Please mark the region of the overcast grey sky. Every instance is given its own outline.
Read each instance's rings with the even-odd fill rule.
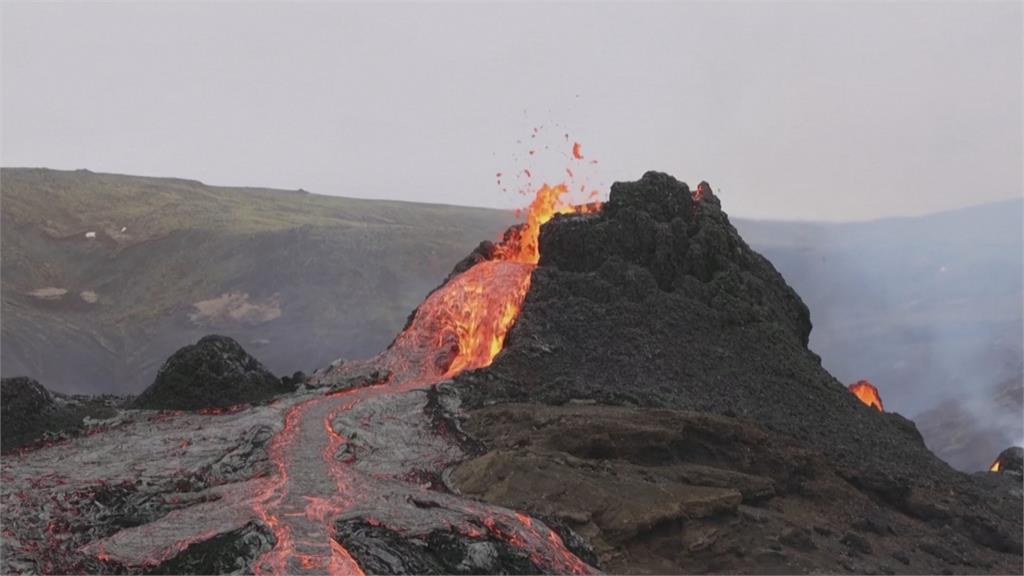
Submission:
[[[735,216],[843,220],[924,213],[1022,195],[1022,11],[1020,2],[866,3],[486,4],[196,4],[4,4],[2,9],[2,163],[6,166],[34,166],[194,178],[212,184],[300,188],[324,194],[511,207],[523,200],[496,183],[495,173],[505,173],[503,187],[526,184],[510,175],[530,167],[535,182],[562,180],[569,153],[564,134],[582,143],[592,187],[638,177],[648,169],[667,171],[692,184],[704,178],[720,191],[727,210]],[[540,138],[531,141],[532,128],[544,126]]]

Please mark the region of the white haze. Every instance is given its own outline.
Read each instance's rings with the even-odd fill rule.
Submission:
[[[721,190],[731,214],[761,218],[845,220],[927,213],[1021,195],[1021,4],[1017,2],[779,2],[381,4],[325,3],[4,3],[2,7],[2,163],[6,166],[34,166],[194,178],[214,184],[304,188],[318,193],[504,207],[517,206],[522,199],[496,185],[494,174],[533,167],[539,181],[560,179],[567,146],[526,157],[531,130],[542,125],[555,142],[566,131],[599,161],[593,185],[638,177],[649,168],[667,171],[693,183],[704,178]]]

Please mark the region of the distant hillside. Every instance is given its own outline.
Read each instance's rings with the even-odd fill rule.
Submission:
[[[2,205],[2,374],[31,376],[53,389],[69,392],[138,392],[151,383],[157,368],[176,349],[212,332],[233,336],[278,374],[317,368],[340,356],[361,357],[380,352],[404,323],[407,315],[465,254],[482,240],[496,238],[514,217],[502,211],[439,205],[350,199],[292,191],[207,186],[195,181],[53,170],[4,168],[0,174]]]
[[[321,367],[338,357],[367,357],[385,347],[420,300],[480,241],[495,238],[514,218],[507,212],[437,205],[349,199],[282,190],[212,187],[195,181],[35,169],[3,169],[0,178],[2,205],[2,374],[32,376],[48,387],[65,392],[138,392],[151,383],[157,367],[176,349],[212,332],[233,336],[278,375]],[[1020,442],[1024,429],[1014,403],[1022,386],[1022,202],[1018,200],[922,217],[847,224],[735,221],[748,243],[769,258],[810,307],[814,327],[810,343],[830,371],[845,382],[867,377],[879,387],[887,408],[912,417],[921,413],[931,447],[956,465],[969,468],[993,456],[964,446]],[[957,404],[956,431],[943,425],[949,405]]]

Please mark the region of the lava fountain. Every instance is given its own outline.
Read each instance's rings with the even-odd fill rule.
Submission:
[[[431,384],[442,378],[450,378],[464,371],[488,366],[502,349],[505,337],[518,315],[529,287],[532,272],[539,260],[539,236],[541,226],[557,214],[585,212],[594,212],[600,209],[600,202],[576,207],[564,200],[569,189],[563,184],[552,186],[545,184],[538,190],[528,209],[525,222],[509,230],[505,237],[495,248],[490,260],[479,263],[450,280],[426,299],[417,310],[410,324],[379,359],[380,363],[407,386]]]
[[[333,536],[333,521],[365,517],[406,535],[440,527],[469,535],[488,534],[529,553],[536,565],[559,573],[585,573],[593,570],[567,550],[557,534],[521,513],[468,501],[408,481],[437,474],[463,456],[444,439],[431,438],[423,412],[426,388],[466,371],[488,366],[503,347],[506,336],[518,316],[539,258],[539,228],[556,214],[599,211],[599,202],[576,208],[565,199],[569,189],[564,185],[544,185],[536,192],[523,223],[509,230],[489,258],[453,277],[427,297],[387,351],[368,361],[344,363],[319,376],[321,380],[359,370],[388,375],[373,385],[312,398],[289,408],[284,429],[272,441],[268,455],[276,468],[275,481],[252,502],[257,517],[274,532],[276,544],[256,561],[253,571],[260,575],[311,572],[342,574],[361,574],[358,562]],[[416,501],[432,499],[431,507],[394,506],[402,495]]]
[[[880,412],[884,412],[884,407],[877,388],[867,380],[861,380],[853,384],[849,384],[848,388],[859,400],[869,407],[873,407]]]
[[[0,504],[18,509],[16,530],[5,529],[5,542],[16,548],[19,562],[53,573],[154,571],[174,560],[212,562],[206,548],[192,548],[222,535],[246,539],[239,552],[222,552],[257,576],[289,574],[362,574],[363,564],[377,572],[412,570],[417,561],[406,564],[385,544],[366,535],[365,526],[412,544],[412,555],[438,552],[418,545],[435,535],[471,542],[473,553],[457,560],[480,572],[502,572],[499,557],[529,562],[537,572],[572,574],[593,573],[544,522],[520,512],[461,497],[445,489],[445,472],[468,456],[459,440],[440,424],[429,404],[431,387],[467,371],[487,367],[499,355],[518,317],[539,259],[540,228],[557,214],[598,212],[599,201],[575,207],[568,201],[569,185],[526,185],[534,193],[523,222],[507,231],[500,242],[476,253],[478,260],[428,295],[387,350],[368,360],[336,363],[311,377],[303,391],[264,405],[240,406],[197,414],[174,413],[127,421],[110,431],[105,443],[91,435],[49,448],[15,468],[0,469]],[[71,528],[79,520],[77,507],[63,505],[73,485],[74,502],[96,499],[93,494],[121,494],[122,486],[162,495],[169,489],[168,510],[129,527],[109,525],[113,530],[99,535]],[[576,145],[571,162],[583,158]],[[570,187],[585,193],[576,181]]]

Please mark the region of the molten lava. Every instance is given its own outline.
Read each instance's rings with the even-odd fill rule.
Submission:
[[[884,412],[884,407],[877,388],[867,380],[861,380],[853,384],[849,384],[848,388],[858,399],[866,405],[875,408],[880,412]]]
[[[992,463],[992,464],[989,469],[990,472],[1000,472],[1001,470],[1001,460],[997,459]]]
[[[569,213],[574,211],[574,207],[561,198],[569,191],[564,183],[553,186],[544,184],[537,192],[528,209],[526,221],[518,227],[513,229],[507,237],[497,248],[495,256],[497,260],[536,264],[539,260],[539,237],[540,227],[558,213]]]
[[[399,402],[402,395],[470,370],[488,366],[503,347],[505,337],[518,316],[530,284],[531,275],[539,260],[539,235],[541,226],[556,214],[599,211],[598,201],[576,208],[564,199],[569,189],[563,184],[540,187],[529,207],[525,222],[508,233],[489,259],[453,277],[424,300],[405,329],[385,352],[366,363],[390,376],[374,386],[347,389],[336,395],[321,396],[295,405],[286,413],[284,429],[271,443],[269,454],[277,472],[271,487],[253,502],[258,517],[274,532],[276,545],[257,560],[253,571],[258,574],[292,574],[306,571],[334,574],[361,574],[357,561],[330,535],[331,520],[347,514],[352,507],[372,500],[382,487],[380,476],[371,482],[351,467],[357,458],[352,452],[339,459],[348,441],[333,429],[334,420],[366,403]],[[526,515],[510,515],[496,524],[493,511],[467,507],[462,513],[481,519],[491,535],[529,551],[537,563],[563,573],[590,573],[590,568],[567,550],[559,537],[548,528],[538,529]],[[327,474],[295,474],[301,463],[306,469],[314,462]],[[387,490],[407,490],[400,485]]]
[[[179,426],[178,421],[214,417],[242,431],[258,418],[283,419],[282,427],[266,444],[267,467],[253,459],[253,476],[240,480],[201,467],[204,490],[217,491],[213,500],[186,505],[143,525],[125,528],[87,544],[59,539],[69,530],[65,521],[51,518],[40,539],[73,548],[111,565],[148,568],[160,566],[195,545],[254,521],[274,534],[270,548],[262,548],[248,569],[257,576],[311,574],[362,575],[358,558],[345,547],[348,536],[339,534],[338,523],[360,519],[406,537],[421,537],[436,530],[457,533],[471,539],[498,540],[526,552],[539,573],[588,574],[595,570],[573,554],[546,524],[521,513],[431,489],[430,483],[466,454],[428,418],[426,388],[466,371],[488,366],[502,350],[506,336],[519,315],[539,257],[540,227],[557,214],[592,213],[602,209],[592,194],[587,204],[574,206],[568,200],[569,185],[544,185],[537,190],[522,224],[511,229],[485,260],[454,276],[427,297],[389,348],[373,359],[336,364],[311,378],[312,388],[329,388],[330,393],[285,397],[275,406],[237,406],[202,410],[198,413],[164,412],[147,419],[145,426],[170,428],[165,454],[191,458],[193,470],[201,461],[197,454],[201,426]],[[40,489],[34,484],[17,492],[27,498]],[[189,428],[191,436],[179,437],[178,428]],[[371,383],[351,385],[370,374]],[[137,486],[137,480],[129,475],[125,486]],[[62,548],[54,547],[52,557],[60,558]],[[583,158],[577,143],[572,157]],[[165,474],[177,475],[185,471],[174,468]],[[30,501],[26,509],[39,508]]]
[[[492,260],[480,263],[452,279],[423,302],[409,327],[396,340],[388,356],[400,359],[400,365],[391,367],[392,371],[420,380],[452,377],[463,371],[488,366],[503,347],[505,337],[518,315],[529,287],[532,270],[539,261],[539,236],[541,226],[557,214],[590,213],[600,210],[601,203],[596,201],[576,207],[564,199],[569,190],[565,184],[551,186],[544,184],[537,192],[527,211],[525,222],[511,230],[496,248]],[[410,359],[420,359],[418,367],[410,366]]]

